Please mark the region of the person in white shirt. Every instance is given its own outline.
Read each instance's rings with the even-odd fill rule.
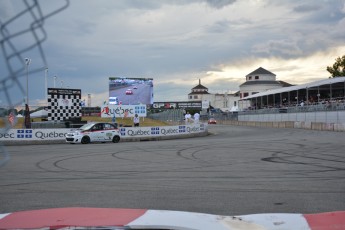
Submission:
[[[185,122],[187,123],[191,122],[191,115],[188,111],[185,115]]]
[[[199,123],[200,115],[197,111],[194,115],[194,123]]]
[[[136,115],[135,113],[135,116],[133,120],[134,124],[134,127],[138,127],[140,122],[140,120],[137,113]]]

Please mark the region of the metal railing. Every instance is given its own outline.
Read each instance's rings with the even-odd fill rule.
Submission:
[[[265,114],[286,113],[290,113],[307,112],[328,111],[336,111],[345,110],[345,103],[343,102],[328,102],[324,103],[319,103],[308,105],[302,105],[304,106],[299,105],[287,107],[270,108],[258,109],[257,110],[253,109],[242,111],[239,112],[239,115],[256,114]]]
[[[184,122],[184,110],[180,109],[171,109],[156,113],[151,113],[147,114],[147,117],[153,119],[163,121],[163,122],[174,123],[174,124]]]

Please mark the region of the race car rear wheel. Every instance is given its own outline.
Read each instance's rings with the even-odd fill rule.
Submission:
[[[87,144],[90,143],[90,138],[88,136],[84,136],[81,140],[82,145],[83,144]]]
[[[112,142],[114,143],[118,143],[120,141],[120,137],[116,135],[116,136],[113,137]]]

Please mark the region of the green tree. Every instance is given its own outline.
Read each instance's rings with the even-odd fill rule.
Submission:
[[[343,57],[339,57],[335,59],[335,64],[334,62],[333,66],[327,66],[327,71],[332,74],[331,75],[334,79],[334,77],[345,76],[345,55],[341,56]]]

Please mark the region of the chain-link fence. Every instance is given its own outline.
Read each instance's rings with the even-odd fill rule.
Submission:
[[[165,110],[157,113],[153,113],[149,112],[147,115],[147,117],[153,119],[158,120],[172,124],[182,124],[184,121],[184,112],[186,112],[182,109],[168,109],[170,110]]]
[[[14,111],[14,108],[20,106],[23,102],[22,98],[26,93],[25,102],[29,106],[28,87],[28,82],[25,87],[21,82],[20,78],[26,76],[27,80],[29,74],[36,73],[44,70],[48,66],[43,49],[42,44],[48,37],[44,27],[46,19],[47,19],[65,9],[69,6],[69,0],[59,1],[59,4],[53,4],[49,1],[42,1],[34,0],[30,1],[25,0],[21,1],[11,1],[14,5],[13,10],[9,11],[8,15],[1,15],[0,20],[0,46],[1,50],[0,61],[1,70],[0,81],[0,106],[6,110]],[[0,114],[1,123],[4,125],[0,129],[0,135],[5,135],[8,131],[17,121],[16,117],[13,112],[9,114],[3,111]],[[6,149],[0,141],[0,167],[10,159]],[[28,68],[31,62],[30,56],[36,56],[37,63],[42,67],[34,68]],[[28,115],[29,110],[26,111]]]

